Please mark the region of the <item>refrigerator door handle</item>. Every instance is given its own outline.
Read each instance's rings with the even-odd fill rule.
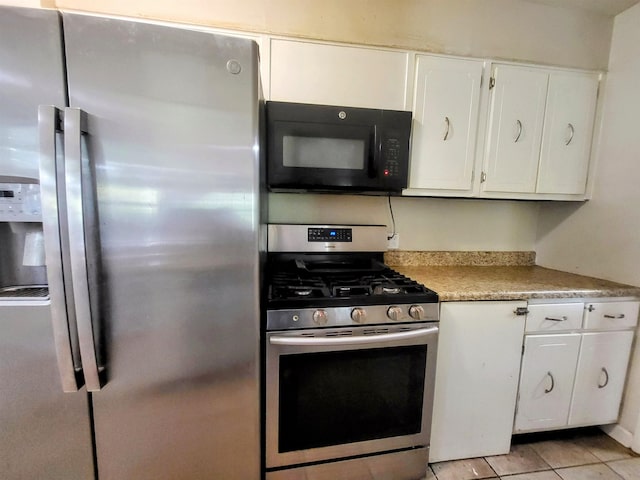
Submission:
[[[72,292],[65,287],[65,282],[70,285],[70,275],[65,275],[63,267],[66,243],[66,221],[64,163],[58,160],[57,136],[62,132],[62,111],[54,106],[40,105],[38,110],[40,189],[42,204],[42,220],[51,312],[55,351],[64,392],[77,392],[84,384],[79,349]]]
[[[105,369],[99,365],[99,352],[96,347],[100,344],[99,340],[100,304],[98,297],[98,276],[97,269],[100,263],[98,244],[98,228],[96,216],[93,174],[88,156],[82,154],[83,135],[87,133],[87,114],[81,110],[76,108],[66,108],[64,118],[65,171],[69,244],[79,344],[86,386],[88,391],[99,391],[104,384]]]

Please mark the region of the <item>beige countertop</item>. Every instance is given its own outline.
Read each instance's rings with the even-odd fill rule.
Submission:
[[[552,298],[640,297],[640,287],[636,287],[532,265],[524,266],[475,266],[461,265],[445,266],[423,265],[395,265],[394,269],[433,290],[438,293],[441,301],[492,300],[504,300]]]

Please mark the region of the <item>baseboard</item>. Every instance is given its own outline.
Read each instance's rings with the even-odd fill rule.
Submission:
[[[634,435],[629,431],[618,424],[611,424],[609,425],[604,425],[600,427],[604,432],[619,443],[628,448],[630,448],[633,442]]]

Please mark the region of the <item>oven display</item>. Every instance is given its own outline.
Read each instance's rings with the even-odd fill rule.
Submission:
[[[352,228],[308,228],[308,242],[352,242]]]

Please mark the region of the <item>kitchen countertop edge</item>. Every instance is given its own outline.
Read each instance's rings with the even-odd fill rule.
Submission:
[[[640,287],[622,284],[610,281],[537,266],[426,266],[394,266],[396,270],[439,294],[440,301],[486,301],[544,299],[553,299],[625,297],[640,297]]]

